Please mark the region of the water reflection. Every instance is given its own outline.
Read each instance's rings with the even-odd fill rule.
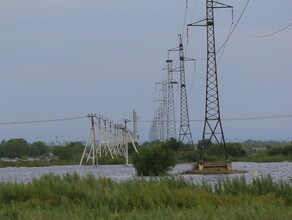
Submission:
[[[75,172],[81,176],[85,176],[90,173],[97,177],[108,177],[112,178],[116,180],[124,180],[132,178],[135,176],[135,168],[131,165],[127,166],[121,165],[104,165],[96,167],[92,166],[80,166],[76,165],[74,166],[62,166],[40,167],[0,168],[0,182],[22,182],[26,183],[32,180],[32,178],[40,178],[42,175],[52,173],[56,175],[63,175],[67,173],[73,173]],[[227,174],[215,175],[184,175],[183,174],[184,178],[190,179],[196,183],[200,183],[203,179],[209,182],[213,182],[219,179],[224,179],[228,176],[230,178],[238,177],[244,175],[249,183],[252,179],[253,171],[257,171],[258,176],[262,176],[271,175],[272,179],[276,181],[282,180],[287,181],[291,180],[292,176],[292,162],[272,163],[261,163],[233,162],[233,168],[237,170],[245,170],[249,172],[245,174],[233,174],[225,175]],[[179,174],[183,172],[192,168],[192,164],[180,164],[175,167],[171,173],[175,174]]]

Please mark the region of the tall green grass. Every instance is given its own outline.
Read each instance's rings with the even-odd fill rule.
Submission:
[[[260,178],[249,185],[244,177],[233,179],[219,180],[213,185],[206,182],[196,184],[181,177],[169,177],[144,179],[138,178],[120,182],[105,178],[95,178],[92,174],[82,178],[75,173],[62,176],[46,175],[38,179],[33,179],[29,184],[5,183],[0,183],[0,219],[292,219],[292,182],[273,182],[270,177]]]

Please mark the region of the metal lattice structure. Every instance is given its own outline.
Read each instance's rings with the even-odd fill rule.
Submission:
[[[174,97],[173,84],[175,83],[173,80],[173,61],[169,59],[167,61],[166,59],[167,67],[168,78],[167,81],[167,140],[171,138],[176,138],[176,131],[175,112]]]
[[[104,156],[110,155],[112,158],[120,156],[125,158],[125,164],[128,165],[128,143],[132,143],[135,151],[138,152],[136,147],[130,131],[129,131],[127,127],[127,123],[126,119],[124,125],[115,124],[111,121],[102,117],[98,117],[92,114],[87,116],[91,119],[90,120],[91,124],[90,133],[87,141],[80,161],[81,166],[86,157],[86,163],[91,159],[93,165],[98,165],[98,160],[101,156],[106,155]]]
[[[180,64],[179,68],[180,76],[180,126],[179,141],[182,142],[186,142],[189,144],[194,145],[191,132],[190,126],[188,109],[187,94],[186,88],[185,69],[185,63],[184,65],[185,59],[183,45],[181,35],[179,35],[179,56]]]
[[[220,114],[219,96],[218,85],[217,69],[216,58],[215,34],[214,23],[214,8],[230,8],[231,6],[226,5],[222,3],[212,0],[206,0],[206,19],[200,21],[187,26],[207,26],[207,63],[206,86],[206,96],[205,115],[205,119],[203,132],[202,143],[202,147],[200,156],[200,160],[203,160],[204,154],[207,148],[206,144],[211,140],[215,140],[216,143],[219,144],[224,151],[224,154],[226,161],[228,158],[223,130],[222,126]],[[207,23],[202,25],[199,23],[204,21]]]

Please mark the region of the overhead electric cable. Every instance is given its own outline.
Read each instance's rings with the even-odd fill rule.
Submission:
[[[216,53],[217,53],[225,46],[232,35],[234,31],[239,23],[243,15],[246,10],[248,5],[249,5],[250,0],[247,0],[247,2],[237,21],[234,26],[232,30],[225,41],[217,51]]]
[[[219,67],[222,58],[224,54],[227,44],[225,44],[222,51],[218,61],[218,64],[217,64]],[[229,29],[229,33],[230,35],[232,28],[233,24],[233,20],[232,23]]]
[[[261,38],[268,37],[275,35],[283,31],[291,26],[292,26],[292,21],[291,23],[277,31],[269,34],[263,35],[254,35],[249,33],[243,32],[245,34],[251,37]]]
[[[256,120],[273,119],[277,119],[292,118],[292,114],[289,114],[285,115],[281,115],[265,116],[248,117],[231,118],[220,119],[223,121],[239,121]],[[196,119],[194,120],[190,120],[190,122],[201,122],[205,120]],[[154,120],[138,120],[140,121],[136,121],[139,122],[151,122]],[[157,121],[160,122],[164,122],[162,121]],[[176,122],[178,122],[177,120]]]
[[[184,34],[186,25],[186,21],[188,12],[188,0],[186,0],[186,5],[184,19],[183,25],[182,36],[183,38]]]
[[[76,117],[66,118],[58,119],[44,120],[28,121],[22,121],[6,122],[0,122],[0,125],[12,125],[29,124],[33,124],[46,123],[55,122],[66,121],[82,119],[87,118],[87,116],[82,116],[80,117]]]

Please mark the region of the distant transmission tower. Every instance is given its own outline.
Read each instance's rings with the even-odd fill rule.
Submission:
[[[185,68],[184,63],[185,59],[183,46],[182,39],[181,35],[179,35],[179,55],[180,65],[179,69],[180,75],[180,125],[179,142],[184,142],[184,141],[191,145],[194,145],[191,132],[190,126],[188,109],[187,94],[186,87],[185,72]]]
[[[176,132],[175,113],[174,99],[173,84],[175,83],[173,80],[173,61],[169,59],[166,60],[167,66],[167,70],[168,74],[167,85],[168,85],[167,90],[167,127],[168,125],[167,132],[167,139],[174,138],[176,138]]]
[[[161,92],[162,90],[162,114],[163,126],[164,126],[163,130],[164,132],[163,137],[163,141],[166,141],[168,139],[169,133],[169,129],[168,112],[168,105],[167,86],[167,82],[163,82],[162,85]]]
[[[157,111],[159,110],[157,110],[154,115],[155,115],[152,121],[152,123],[149,134],[149,141],[153,142],[152,141],[160,140],[159,133],[160,135],[159,130],[158,118],[157,113],[158,115]]]
[[[214,18],[214,8],[229,8],[233,7],[222,3],[212,0],[206,0],[206,19],[194,23],[187,26],[207,26],[207,67],[206,90],[205,120],[203,132],[202,143],[202,148],[200,156],[200,160],[203,160],[204,154],[206,150],[207,146],[206,145],[209,140],[214,140],[222,147],[224,151],[225,159],[228,160],[228,158],[225,141],[221,120],[220,113],[219,99],[218,84],[217,72],[216,57],[215,41]],[[205,21],[207,24],[200,24],[198,23]]]
[[[139,136],[137,130],[137,119],[138,121],[137,113],[134,109],[133,112],[133,117],[132,115],[133,121],[133,134],[134,142],[139,143]]]

